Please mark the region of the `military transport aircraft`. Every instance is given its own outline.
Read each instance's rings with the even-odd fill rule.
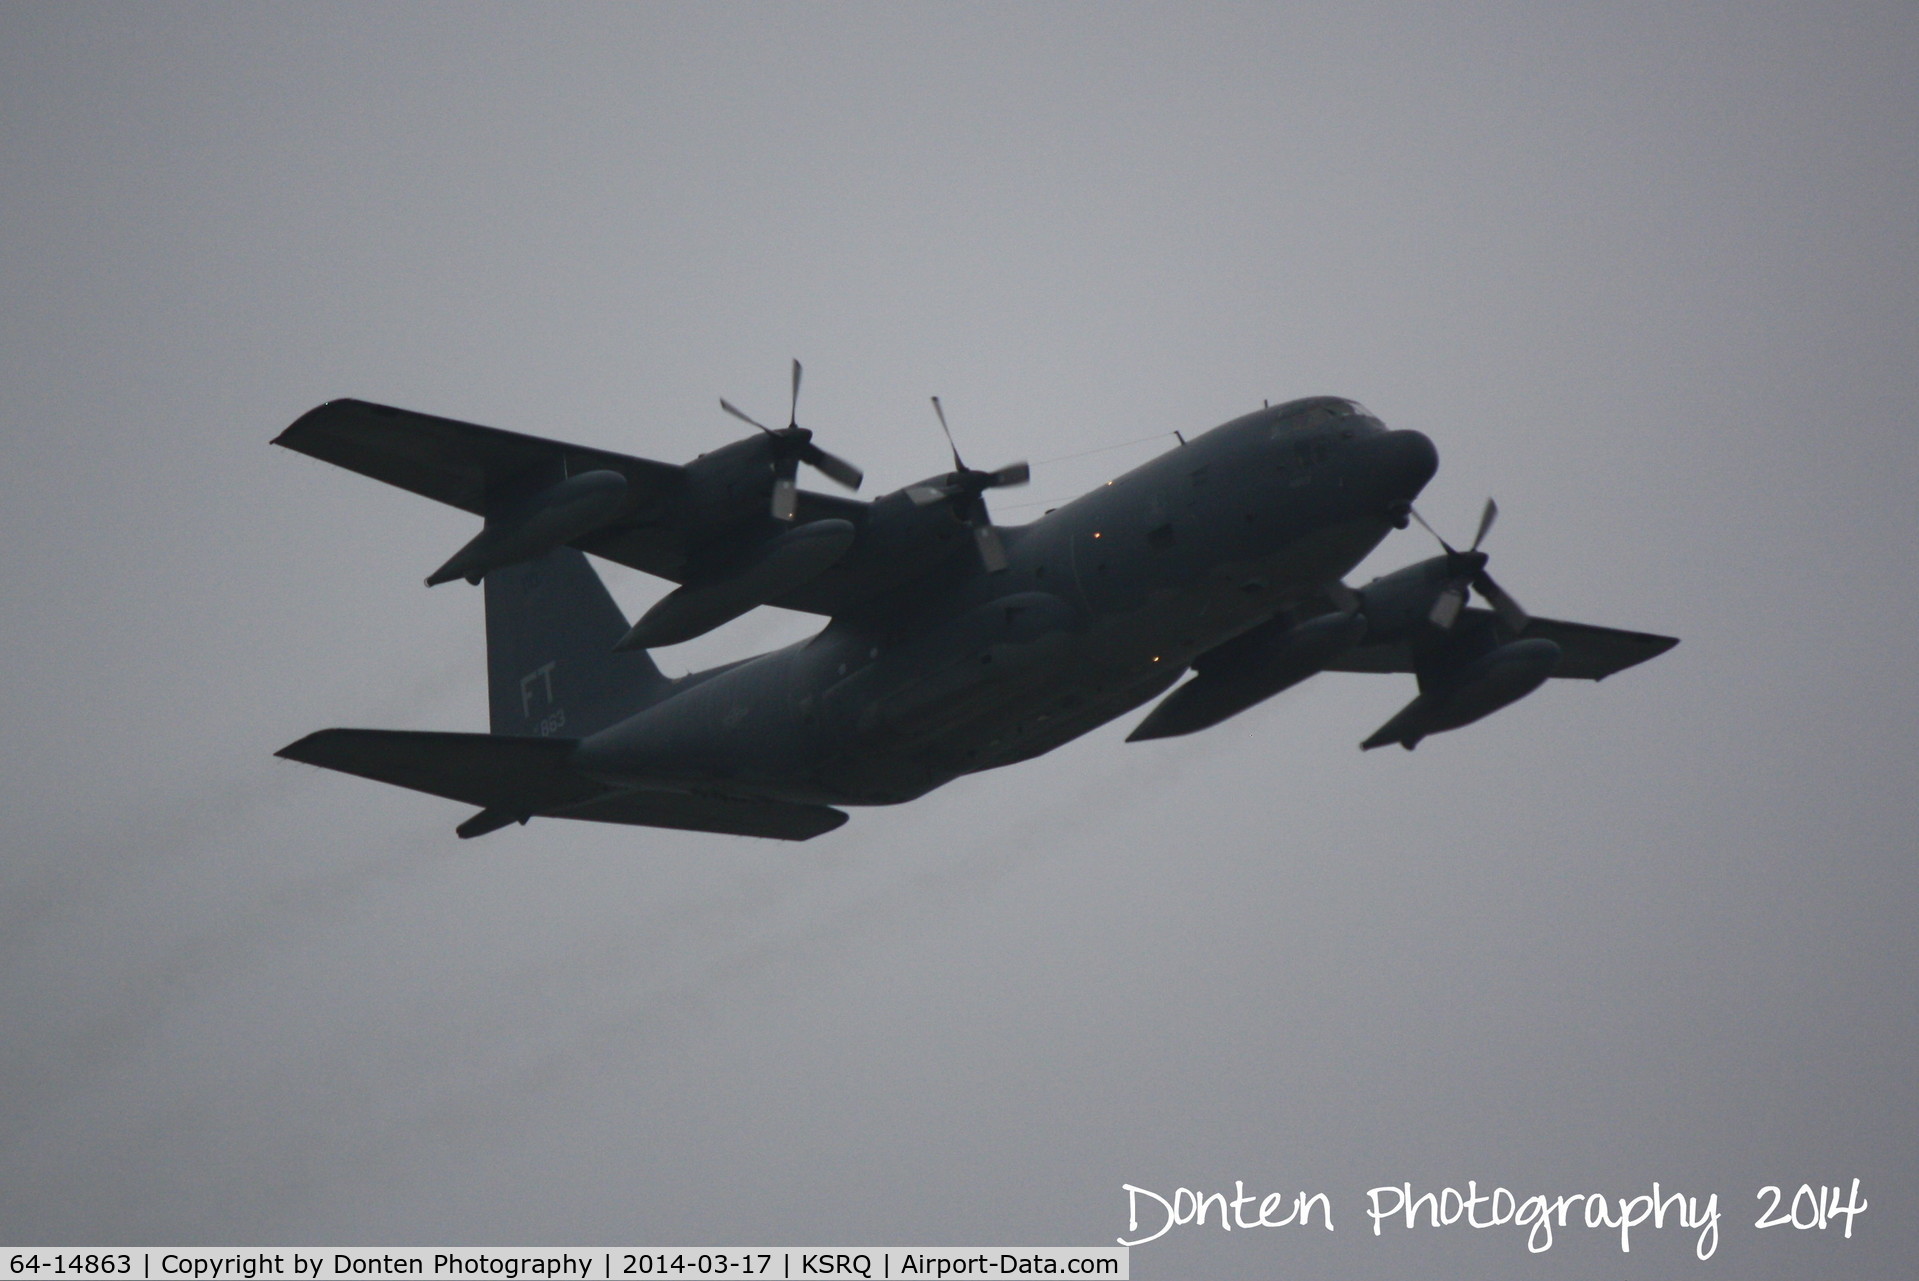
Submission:
[[[820,448],[796,417],[801,367],[794,362],[790,424],[777,431],[720,402],[757,432],[680,466],[352,400],[329,401],[296,420],[274,443],[477,514],[484,528],[425,581],[484,583],[491,734],[329,728],[286,746],[278,755],[464,802],[480,810],[456,828],[464,838],[545,816],[804,840],[844,824],[842,806],[905,803],[960,775],[1034,758],[1177,687],[1131,732],[1130,741],[1187,734],[1209,727],[1321,671],[1413,673],[1418,695],[1361,746],[1404,745],[1478,720],[1556,677],[1597,680],[1665,652],[1676,639],[1532,617],[1489,576],[1482,544],[1498,509],[1488,501],[1475,540],[1352,589],[1341,581],[1391,530],[1418,518],[1411,504],[1438,467],[1434,444],[1416,430],[1390,430],[1354,401],[1326,395],[1259,409],[1192,439],[1022,527],[995,526],[984,494],[1028,480],[1027,464],[977,471],[952,447],[953,469],[868,502],[798,489],[800,464],[857,489],[860,469]],[[788,647],[671,680],[645,651],[688,640],[763,604],[827,616],[823,631]],[[630,626],[586,557],[590,553],[680,584]]]

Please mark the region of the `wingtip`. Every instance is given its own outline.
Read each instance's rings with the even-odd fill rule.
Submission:
[[[277,758],[291,760],[303,763],[312,763],[311,758],[314,747],[336,734],[337,730],[327,729],[312,732],[278,749],[273,755]]]
[[[298,437],[303,431],[330,417],[345,412],[372,411],[390,415],[399,412],[390,408],[349,397],[340,397],[321,402],[301,414],[271,440],[272,444],[299,451]]]
[[[850,819],[850,815],[844,811],[833,807],[822,807],[835,817],[817,830],[801,839],[810,840],[818,836],[826,834],[845,826]]]
[[[272,754],[277,758],[288,759],[299,759],[295,752],[313,737],[311,733],[281,747]]]

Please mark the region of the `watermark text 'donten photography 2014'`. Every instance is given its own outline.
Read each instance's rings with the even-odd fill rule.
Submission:
[[[1410,1181],[1372,1187],[1363,1193],[1360,1211],[1374,1238],[1395,1231],[1447,1228],[1500,1229],[1521,1233],[1528,1253],[1548,1252],[1563,1233],[1582,1229],[1617,1231],[1621,1253],[1632,1253],[1635,1232],[1681,1230],[1693,1232],[1693,1255],[1702,1262],[1714,1257],[1720,1241],[1722,1210],[1718,1192],[1693,1193],[1652,1183],[1649,1190],[1621,1196],[1598,1192],[1518,1193],[1500,1184],[1482,1193],[1477,1179],[1468,1179],[1463,1192],[1455,1185],[1423,1190]],[[1324,1191],[1248,1193],[1243,1180],[1234,1180],[1234,1195],[1178,1187],[1170,1197],[1137,1185],[1121,1184],[1127,1199],[1127,1234],[1116,1239],[1121,1246],[1140,1246],[1162,1238],[1175,1227],[1213,1227],[1225,1231],[1314,1226],[1336,1232],[1334,1199]],[[1850,1241],[1857,1218],[1869,1207],[1856,1177],[1849,1185],[1804,1182],[1790,1198],[1779,1184],[1767,1184],[1755,1194],[1761,1206],[1753,1229],[1791,1228],[1801,1232],[1830,1230]]]

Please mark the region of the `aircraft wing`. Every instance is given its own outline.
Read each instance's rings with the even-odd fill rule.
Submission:
[[[478,515],[484,515],[489,495],[602,468],[620,473],[628,482],[627,504],[613,523],[575,540],[578,548],[671,581],[683,581],[688,554],[701,534],[687,528],[683,502],[687,474],[681,466],[352,399],[326,402],[303,415],[273,440],[275,444]],[[867,503],[802,490],[798,496],[798,523],[836,517],[863,525]],[[820,603],[809,599],[793,607],[831,614],[840,601],[829,598]]]
[[[727,795],[663,782],[657,789],[629,790],[614,788],[574,771],[568,763],[576,739],[421,731],[330,729],[312,733],[275,753],[286,758],[476,805],[483,810],[458,828],[463,837],[476,836],[537,815],[795,840],[806,840],[844,824],[848,815],[832,807]]]
[[[1651,659],[1679,644],[1676,638],[1551,619],[1533,617],[1523,633],[1524,637],[1549,639],[1561,646],[1562,656],[1553,676],[1560,678],[1599,680]],[[1408,673],[1416,671],[1411,646],[1404,641],[1386,645],[1358,645],[1340,654],[1324,669],[1329,671]],[[1492,619],[1491,612],[1472,607],[1458,625],[1466,625],[1466,618]]]
[[[615,470],[627,478],[631,505],[641,510],[666,503],[680,484],[683,470],[679,466],[351,399],[323,403],[296,420],[273,443],[479,515],[484,515],[487,494],[509,488],[521,477],[546,471],[555,476],[599,469]]]

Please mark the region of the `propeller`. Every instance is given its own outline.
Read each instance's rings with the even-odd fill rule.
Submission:
[[[802,461],[846,488],[858,490],[864,475],[859,468],[812,443],[813,432],[797,425],[797,402],[802,376],[802,365],[796,358],[792,363],[792,395],[788,426],[778,430],[767,427],[722,398],[720,404],[723,411],[759,429],[772,439],[775,481],[771,501],[771,516],[782,521],[792,521],[797,509],[797,468]]]
[[[933,396],[931,401],[952,453],[955,470],[939,482],[913,486],[905,492],[914,505],[923,506],[950,499],[960,519],[972,532],[984,567],[993,574],[1003,570],[1009,565],[1002,540],[992,523],[983,496],[985,490],[1026,484],[1030,478],[1030,466],[1022,460],[993,471],[970,469],[963,462],[946,421],[939,397]]]
[[[1531,619],[1517,600],[1497,584],[1486,570],[1488,556],[1479,549],[1499,514],[1496,502],[1489,498],[1483,510],[1474,540],[1467,551],[1461,552],[1454,548],[1414,508],[1410,514],[1436,539],[1447,554],[1450,579],[1435,600],[1428,616],[1430,621],[1442,630],[1452,629],[1465,605],[1469,589],[1477,591],[1491,607],[1503,625],[1513,633],[1523,632]]]

